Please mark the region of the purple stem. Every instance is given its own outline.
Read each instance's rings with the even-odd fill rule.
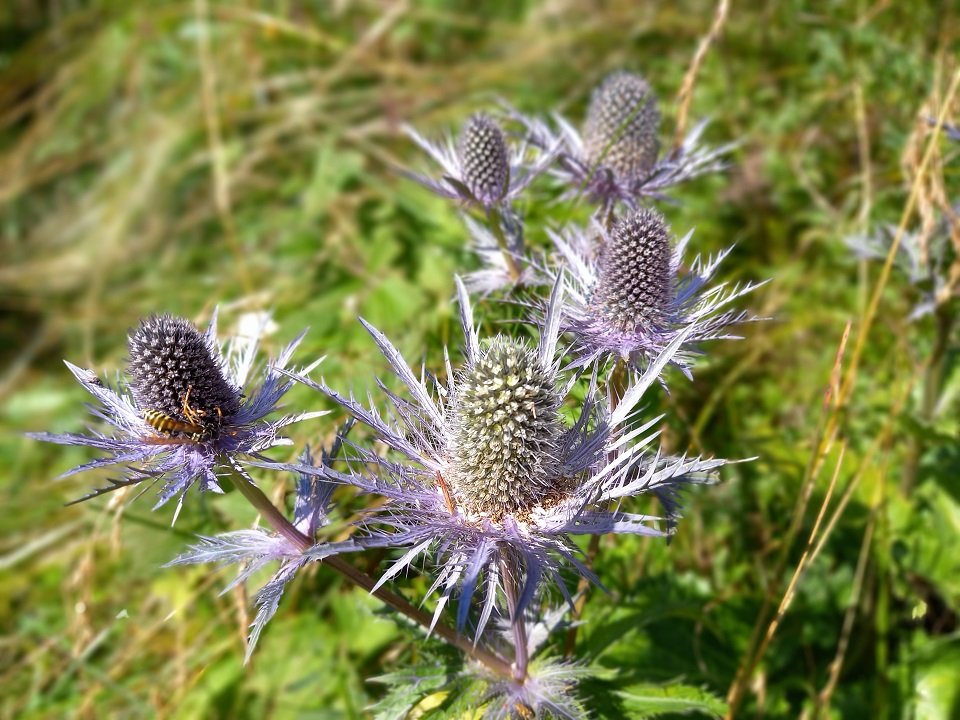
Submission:
[[[517,566],[506,557],[501,560],[501,571],[504,581],[504,587],[514,640],[515,652],[515,659],[513,667],[513,679],[522,685],[527,677],[528,657],[527,636],[524,616],[522,612],[517,613],[519,579],[518,574],[514,572]]]

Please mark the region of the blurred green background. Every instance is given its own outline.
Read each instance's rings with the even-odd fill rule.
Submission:
[[[277,323],[265,346],[273,353],[309,325],[299,363],[327,353],[322,372],[333,387],[365,390],[386,367],[355,317],[361,314],[393,338],[408,359],[438,366],[442,344],[460,342],[452,308],[453,273],[474,267],[455,208],[395,174],[394,167],[426,164],[398,129],[403,121],[436,135],[502,96],[524,111],[580,116],[592,85],[621,66],[643,73],[660,96],[668,142],[682,79],[715,11],[711,2],[468,2],[11,0],[0,15],[0,717],[366,717],[384,690],[368,679],[402,667],[423,640],[379,612],[378,603],[318,566],[292,582],[250,665],[242,664],[250,600],[242,590],[216,595],[231,576],[205,567],[162,569],[194,536],[248,526],[255,518],[236,493],[189,503],[172,530],[172,506],[151,513],[152,493],[131,504],[133,492],[64,508],[104,477],[54,478],[91,454],[24,440],[27,430],[80,431],[87,423],[84,394],[60,361],[65,358],[110,377],[123,368],[126,332],[144,314],[167,310],[204,323],[218,305],[224,334],[246,313],[269,309]],[[692,248],[712,253],[736,242],[722,280],[774,279],[747,302],[772,321],[748,327],[745,341],[712,345],[690,384],[678,378],[653,404],[671,413],[665,441],[674,450],[759,459],[723,472],[723,484],[694,491],[673,544],[629,538],[604,539],[597,570],[612,592],[590,595],[580,653],[620,673],[611,686],[623,690],[680,681],[722,699],[749,658],[752,633],[765,632],[812,535],[825,541],[797,583],[789,609],[742,687],[744,717],[960,718],[956,611],[960,603],[960,502],[954,334],[946,334],[941,404],[924,413],[923,384],[937,336],[934,318],[907,322],[918,293],[895,271],[858,353],[854,349],[881,266],[855,260],[842,238],[902,217],[910,178],[930,137],[918,117],[936,113],[957,65],[960,12],[952,2],[735,2],[697,77],[690,117],[710,116],[709,141],[741,140],[731,171],[682,186],[666,212],[678,234],[696,227]],[[958,146],[943,142],[930,165],[947,197],[960,198]],[[825,398],[846,324],[853,323],[842,372],[858,369],[841,406]],[[296,446],[328,440],[338,415],[293,428]],[[527,207],[531,240],[542,243],[551,206]],[[317,395],[295,387],[289,403],[302,409],[324,407]],[[289,478],[269,477],[262,484],[275,499],[290,487]],[[909,462],[918,468],[908,489],[902,479]]]

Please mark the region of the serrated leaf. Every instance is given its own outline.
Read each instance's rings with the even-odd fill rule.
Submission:
[[[372,681],[386,685],[390,688],[384,698],[373,707],[375,720],[403,720],[409,717],[414,708],[422,702],[424,698],[435,694],[447,684],[450,673],[448,669],[441,665],[435,666],[422,666],[373,678]]]
[[[624,709],[630,718],[641,719],[658,717],[666,713],[703,715],[711,717],[722,717],[728,709],[725,702],[705,689],[680,684],[664,685],[653,685],[645,684],[632,686],[626,690],[614,693],[622,700]]]

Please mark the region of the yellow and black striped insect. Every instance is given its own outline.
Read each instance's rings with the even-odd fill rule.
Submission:
[[[152,427],[160,433],[166,435],[180,434],[198,442],[208,439],[210,435],[210,429],[198,424],[178,420],[160,411],[148,410],[144,412],[144,420]]]
[[[186,421],[179,420],[161,411],[153,410],[144,411],[144,418],[147,423],[161,434],[170,436],[179,435],[186,437],[196,442],[200,442],[210,439],[219,428],[222,421],[222,414],[219,407],[216,408],[216,424],[204,423],[203,418],[209,413],[193,407],[189,404],[189,399],[192,388],[191,384],[183,398],[183,407],[182,411]]]

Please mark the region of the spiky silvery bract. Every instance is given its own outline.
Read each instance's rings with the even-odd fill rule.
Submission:
[[[211,339],[197,330],[188,320],[167,315],[146,317],[128,337],[128,373],[131,379],[130,390],[140,411],[158,411],[184,422],[196,422],[217,430],[218,419],[233,417],[240,408],[240,390],[227,377],[219,350]]]
[[[129,378],[113,390],[89,370],[66,363],[71,372],[100,405],[91,407],[94,415],[112,427],[112,433],[68,434],[33,433],[33,438],[60,444],[86,446],[103,451],[105,455],[64,473],[69,476],[85,470],[117,465],[123,468],[121,476],[81,499],[86,499],[146,481],[163,481],[157,507],[179,494],[177,514],[190,487],[197,482],[201,491],[222,492],[217,479],[218,468],[229,466],[231,471],[242,472],[241,460],[277,445],[291,444],[278,433],[290,423],[326,413],[307,413],[266,420],[293,383],[281,375],[303,335],[287,346],[264,372],[261,384],[249,383],[260,336],[269,318],[265,315],[247,316],[252,321],[251,333],[233,338],[222,353],[216,339],[216,316],[205,333],[201,333],[186,320],[165,315],[147,317],[129,336]],[[146,421],[151,411],[185,424],[185,431],[164,422],[157,426]]]
[[[698,256],[684,271],[683,254],[692,232],[673,245],[667,225],[658,212],[644,208],[621,219],[609,233],[597,222],[587,231],[570,226],[561,234],[550,232],[559,257],[554,273],[567,279],[569,291],[560,328],[572,338],[573,367],[585,367],[596,361],[622,361],[641,372],[682,334],[684,341],[669,361],[688,375],[699,344],[707,340],[739,337],[729,334],[729,327],[756,319],[745,311],[722,309],[733,301],[757,288],[761,283],[736,284],[729,288],[725,282],[710,288],[706,287],[730,249],[705,260]]]
[[[646,176],[655,166],[659,152],[659,138],[660,114],[656,98],[648,84],[640,75],[624,71],[611,73],[593,92],[588,108],[583,130],[584,149],[587,161],[595,167],[610,168],[618,177],[629,178]]]
[[[509,187],[510,167],[507,145],[503,131],[492,117],[481,112],[470,117],[461,132],[458,141],[458,153],[465,183],[474,196],[484,205],[491,206],[502,200]]]
[[[487,681],[487,690],[484,699],[484,720],[513,720],[517,718],[526,718],[566,720],[587,720],[591,716],[586,704],[576,696],[576,687],[580,681],[597,673],[578,664],[543,658],[532,661],[528,669],[529,673],[523,682],[497,677],[482,668],[477,668],[474,673]]]
[[[549,285],[551,279],[543,272],[544,262],[539,251],[532,251],[525,246],[523,219],[506,208],[499,215],[500,239],[492,228],[477,221],[465,214],[463,219],[471,238],[471,249],[480,261],[480,268],[464,276],[464,281],[469,291],[485,296],[496,291],[511,291],[517,288],[527,289]]]
[[[404,130],[412,140],[438,164],[441,170],[439,179],[404,170],[404,175],[442,196],[460,201],[468,205],[479,205],[488,210],[495,208],[505,210],[513,200],[523,192],[535,178],[545,171],[560,149],[559,140],[553,147],[533,148],[527,143],[517,146],[508,144],[504,131],[491,116],[481,113],[470,117],[456,139],[450,135],[440,142],[430,142],[411,127],[404,125]]]
[[[386,498],[388,502],[364,519],[356,541],[370,547],[409,548],[379,579],[379,586],[424,557],[437,572],[428,594],[441,592],[434,615],[435,623],[449,600],[458,593],[456,621],[461,630],[471,618],[478,637],[495,611],[506,613],[497,601],[504,586],[500,566],[505,560],[518,574],[513,616],[520,614],[548,579],[569,600],[561,569],[565,567],[596,581],[571,539],[574,534],[626,533],[663,536],[671,529],[658,518],[625,512],[619,501],[649,491],[668,497],[686,483],[701,482],[726,461],[663,457],[645,452],[658,433],[653,428],[659,418],[627,430],[628,420],[643,394],[686,337],[682,334],[631,388],[613,414],[599,401],[595,374],[572,426],[555,415],[572,385],[558,374],[562,355],[557,349],[563,296],[561,283],[554,283],[540,340],[533,349],[501,339],[483,347],[475,330],[467,290],[457,278],[461,320],[466,340],[464,369],[456,372],[448,361],[445,384],[438,383],[438,397],[431,392],[427,373],[415,374],[387,338],[368,324],[364,324],[413,399],[386,392],[391,406],[388,416],[322,384],[290,374],[339,403],[396,456],[356,445],[347,471],[324,468],[325,477]],[[497,445],[498,419],[510,422],[510,449]],[[483,599],[475,608],[471,600],[481,587]],[[502,498],[495,498],[490,489],[504,487]],[[499,455],[484,457],[484,447]]]
[[[668,228],[662,216],[654,210],[643,209],[617,223],[602,250],[598,278],[590,298],[591,307],[613,326],[625,333],[635,332],[640,328],[656,329],[663,326],[673,290],[672,255]]]
[[[459,377],[452,402],[447,452],[450,462],[446,477],[457,500],[462,501],[468,510],[495,519],[530,508],[551,493],[557,480],[557,456],[564,429],[559,416],[560,396],[555,386],[555,372],[540,361],[534,350],[515,340],[500,337],[494,340]]]
[[[287,584],[303,566],[310,562],[362,549],[350,539],[339,542],[316,542],[316,531],[329,523],[332,496],[335,486],[314,474],[299,472],[295,489],[292,526],[314,545],[305,549],[281,533],[260,528],[223,533],[215,536],[200,536],[199,541],[167,565],[214,563],[221,565],[237,564],[241,569],[224,589],[224,593],[246,580],[274,561],[279,563],[278,571],[257,591],[254,600],[258,612],[250,625],[245,661],[249,660],[266,625],[276,612]],[[339,451],[342,435],[338,436],[331,450],[322,452],[322,462],[329,462]],[[300,462],[306,467],[313,467],[313,460],[308,446],[301,455]]]

